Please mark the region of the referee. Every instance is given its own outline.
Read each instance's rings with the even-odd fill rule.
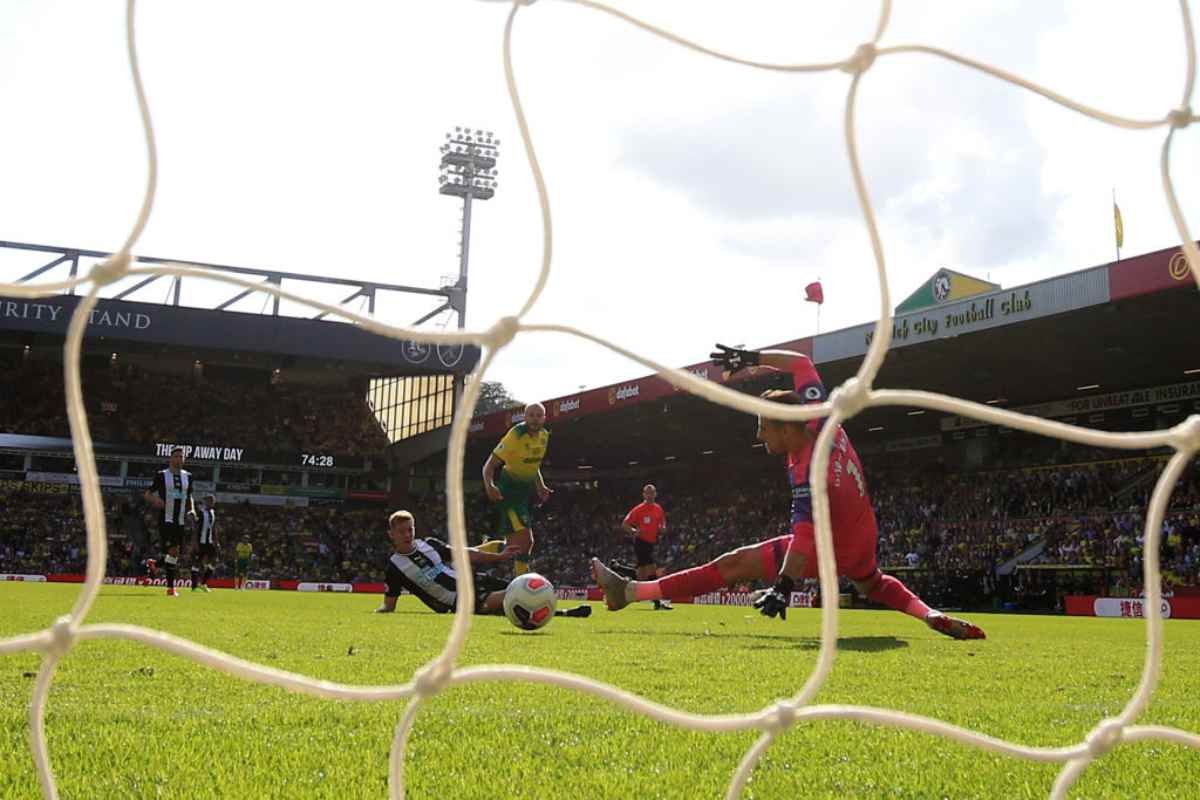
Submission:
[[[636,576],[639,581],[655,580],[657,576],[657,566],[654,553],[659,534],[666,531],[666,519],[664,509],[656,502],[657,492],[655,485],[648,484],[643,487],[643,502],[633,507],[624,518],[621,528],[634,536],[633,541],[637,572]],[[670,599],[655,599],[654,610],[672,610]]]
[[[178,575],[180,550],[185,541],[186,531],[185,522],[196,517],[192,489],[192,478],[190,473],[183,469],[184,457],[183,447],[172,448],[168,468],[156,473],[152,487],[144,493],[144,499],[153,507],[161,512],[159,519],[159,531],[160,545],[165,554],[163,558],[168,585],[167,596],[177,596],[175,582]]]

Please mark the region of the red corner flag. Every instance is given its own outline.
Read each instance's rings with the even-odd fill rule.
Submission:
[[[814,302],[819,305],[823,304],[824,299],[822,286],[819,281],[811,283],[805,287],[806,296],[805,299],[808,302]]]

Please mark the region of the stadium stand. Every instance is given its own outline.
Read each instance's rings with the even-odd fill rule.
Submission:
[[[201,377],[156,373],[134,365],[115,362],[110,366],[85,370],[82,381],[92,434],[97,441],[142,443],[208,441],[236,441],[250,448],[275,452],[300,451],[373,454],[382,452],[390,443],[361,395],[346,387],[272,385],[259,375],[241,375],[231,370],[209,370]],[[53,436],[69,436],[61,363],[11,360],[0,371],[0,432]]]
[[[1108,596],[1136,595],[1140,588],[1143,511],[1149,486],[1121,495],[1132,478],[1159,468],[1155,458],[1115,461],[915,479],[906,484],[877,482],[873,495],[880,527],[879,563],[949,606],[985,608],[1007,603],[1019,608],[1052,609],[1066,591],[1103,589]],[[389,505],[270,507],[237,503],[221,505],[223,564],[218,576],[230,574],[233,544],[244,535],[254,543],[253,576],[274,580],[378,582],[389,549],[383,524]],[[670,522],[660,548],[660,561],[667,570],[704,561],[731,548],[786,531],[787,492],[779,473],[747,470],[742,481],[724,484],[718,492],[694,485],[686,471],[659,484]],[[534,527],[538,542],[537,568],[562,585],[588,585],[588,556],[629,559],[629,540],[620,533],[620,520],[641,482],[629,480],[561,486],[547,506],[537,511]],[[84,568],[83,523],[78,494],[29,492],[8,481],[0,491],[0,573],[78,573]],[[1193,467],[1180,480],[1164,523],[1163,570],[1170,588],[1200,585],[1200,472]],[[105,495],[111,541],[109,574],[139,575],[141,559],[155,555],[151,514],[136,496],[116,491]],[[422,534],[447,539],[445,496],[435,491],[408,500]],[[467,506],[468,527],[475,542],[489,530],[492,514],[481,493],[471,494]],[[1000,567],[1036,544],[1043,547],[1026,563],[1043,569],[998,574]]]

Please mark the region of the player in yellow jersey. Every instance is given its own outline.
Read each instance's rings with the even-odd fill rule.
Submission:
[[[530,524],[530,503],[535,496],[543,503],[553,492],[546,485],[539,468],[547,450],[550,433],[545,427],[546,411],[541,403],[532,403],[525,408],[524,421],[512,427],[496,446],[483,467],[483,480],[488,497],[496,505],[498,522],[495,534],[498,540],[507,540],[508,545],[518,545],[520,549],[514,564],[514,574],[519,575],[529,571],[533,540]],[[483,549],[497,548],[497,552],[504,549],[505,541],[487,542]]]
[[[253,548],[247,537],[244,536],[235,546],[235,550],[237,558],[235,566],[234,581],[234,588],[238,590],[244,589]]]

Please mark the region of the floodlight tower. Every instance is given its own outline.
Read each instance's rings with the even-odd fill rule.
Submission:
[[[450,306],[456,313],[460,330],[465,327],[466,298],[472,199],[487,200],[495,195],[499,140],[489,131],[459,127],[455,127],[454,132],[446,134],[446,141],[442,144],[439,181],[441,194],[458,197],[463,201],[460,237],[460,255],[459,276],[449,300]]]

